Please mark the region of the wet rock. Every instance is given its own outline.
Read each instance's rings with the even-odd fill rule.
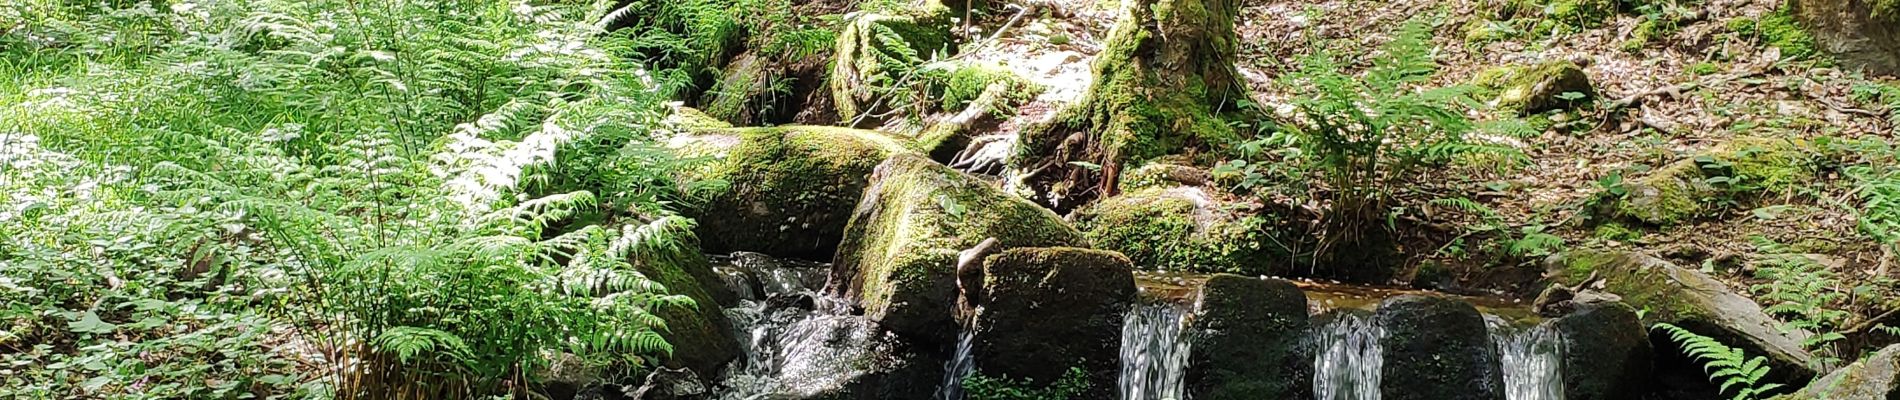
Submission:
[[[1191,398],[1212,400],[1241,399],[1303,399],[1312,397],[1313,365],[1310,352],[1301,343],[1310,327],[1305,294],[1291,283],[1276,279],[1260,279],[1227,274],[1219,274],[1210,278],[1201,288],[1195,303],[1193,323],[1199,333],[1195,338],[1186,375],[1187,392]]]
[[[1647,329],[1637,317],[1636,310],[1622,303],[1606,303],[1586,306],[1575,312],[1551,322],[1564,341],[1565,347],[1562,367],[1565,400],[1610,400],[1639,398],[1650,382],[1654,359],[1654,351],[1648,339]]]
[[[1821,49],[1834,56],[1846,65],[1863,69],[1876,74],[1900,75],[1900,3],[1888,1],[1834,0],[1797,0],[1788,2],[1790,12],[1810,32]]]
[[[739,357],[741,353],[737,339],[732,336],[732,324],[718,306],[737,302],[736,296],[730,292],[704,256],[694,251],[676,256],[674,262],[641,262],[634,265],[635,270],[667,288],[671,294],[683,295],[692,299],[697,307],[662,307],[656,314],[666,321],[668,328],[659,334],[674,347],[673,356],[663,363],[666,367],[690,369],[703,375],[714,375],[731,361]]]
[[[661,368],[649,374],[642,385],[628,393],[632,399],[649,400],[689,400],[708,399],[712,394],[711,388],[693,371],[685,369]]]
[[[1644,326],[1660,323],[1668,323],[1743,349],[1747,354],[1766,356],[1772,369],[1767,381],[1789,383],[1805,382],[1817,374],[1811,367],[1813,357],[1799,345],[1810,335],[1802,331],[1783,332],[1780,323],[1764,313],[1758,304],[1733,292],[1723,283],[1698,271],[1679,267],[1662,260],[1639,253],[1580,250],[1554,256],[1546,261],[1546,276],[1559,284],[1576,285],[1595,276],[1602,290],[1619,296],[1631,306],[1647,310],[1642,321]],[[1655,343],[1660,349],[1666,343]]]
[[[1524,114],[1534,114],[1553,110],[1568,109],[1581,105],[1597,95],[1589,77],[1577,63],[1566,60],[1555,60],[1532,66],[1519,67],[1507,70],[1504,76],[1494,77],[1503,84],[1496,100],[1499,108],[1518,111]],[[1567,92],[1582,96],[1572,98]]]
[[[833,263],[828,290],[854,302],[868,316],[890,330],[930,343],[948,344],[958,330],[952,310],[957,292],[956,269],[959,252],[994,236],[1001,248],[1083,246],[1087,241],[1052,212],[1008,194],[981,181],[917,155],[898,155],[878,166],[853,214]]]
[[[1225,196],[1203,188],[1179,186],[1143,189],[1104,199],[1074,214],[1077,225],[1098,248],[1123,252],[1141,266],[1161,269],[1258,274],[1274,272],[1274,266],[1288,265],[1292,252],[1275,245],[1279,243],[1291,243],[1290,235],[1280,234],[1266,216],[1260,215],[1258,205],[1226,200]]]
[[[1385,332],[1380,342],[1384,362],[1381,379],[1382,398],[1387,400],[1505,400],[1499,357],[1490,339],[1487,322],[1475,307],[1462,301],[1446,298],[1415,295],[1403,295],[1382,301],[1374,317]]]
[[[1900,399],[1900,345],[1893,345],[1885,348],[1866,359],[1857,362],[1828,374],[1795,394],[1777,399],[1790,400],[1825,400],[1830,399],[1865,400]]]
[[[971,355],[985,376],[1025,379],[1042,384],[1059,381],[1070,369],[1079,367],[1087,374],[1090,385],[1083,398],[1113,398],[1119,371],[1119,348],[1124,316],[1136,294],[1131,261],[1116,252],[1058,247],[1054,248],[1014,248],[992,256],[984,262],[984,294],[974,320],[974,338]]]
[[[864,191],[873,168],[891,155],[909,152],[901,141],[873,131],[811,126],[699,130],[694,135],[709,146],[725,148],[702,150],[724,158],[706,172],[704,178],[723,180],[729,185],[711,196],[711,200],[691,213],[699,224],[697,231],[704,249],[709,252],[752,251],[794,258],[825,259],[831,257],[842,235],[852,208]]]

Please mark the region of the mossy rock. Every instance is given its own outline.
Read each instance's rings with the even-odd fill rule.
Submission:
[[[832,255],[844,233],[852,208],[868,185],[868,176],[877,165],[892,155],[910,153],[904,142],[874,131],[812,126],[789,126],[785,127],[710,129],[693,132],[712,147],[724,146],[724,158],[708,172],[707,178],[725,180],[729,185],[693,212],[704,250],[716,253],[750,251],[795,258],[826,259]]]
[[[1304,399],[1312,397],[1314,369],[1310,347],[1303,343],[1311,326],[1308,314],[1308,300],[1303,292],[1290,282],[1276,279],[1262,279],[1226,274],[1216,274],[1200,288],[1195,305],[1193,324],[1198,333],[1194,340],[1185,379],[1186,388],[1190,398],[1216,400],[1273,399]]]
[[[950,8],[931,1],[928,5],[913,8],[901,13],[860,13],[852,16],[838,35],[829,86],[841,121],[852,121],[862,114],[879,112],[878,97],[899,89],[891,85],[910,69],[918,68],[934,54],[951,50],[953,45],[949,32],[953,15]]]
[[[1026,129],[1017,143],[1017,154],[1010,163],[1023,170],[1045,170],[1035,181],[1024,182],[1043,201],[1063,209],[1088,202],[1093,194],[1115,193],[1124,165],[1137,166],[1148,160],[1200,148],[1223,149],[1237,144],[1243,138],[1216,110],[1235,110],[1238,103],[1248,97],[1235,66],[1238,39],[1234,29],[1239,2],[1231,0],[1135,0],[1124,2],[1120,16],[1092,65],[1093,81],[1080,103],[1061,112],[1053,123]]]
[[[1382,398],[1388,400],[1505,400],[1499,357],[1490,339],[1488,326],[1482,315],[1474,306],[1459,300],[1433,296],[1403,295],[1382,301],[1374,317],[1384,332],[1380,342],[1383,359],[1380,382]]]
[[[768,108],[774,103],[791,103],[778,98],[775,90],[782,85],[787,85],[789,77],[783,76],[769,64],[771,60],[760,58],[750,51],[735,57],[717,74],[715,84],[702,95],[699,104],[708,115],[723,121],[744,125],[758,125],[766,123],[770,119],[765,114],[775,111]],[[782,104],[789,107],[794,104]]]
[[[699,109],[688,107],[677,107],[672,107],[672,113],[667,117],[666,122],[681,129],[692,130],[732,128],[731,124],[710,115]]]
[[[958,330],[951,311],[955,298],[957,253],[990,237],[997,238],[1001,249],[1020,247],[1087,247],[1083,235],[1050,211],[921,156],[907,153],[895,156],[876,167],[860,201],[851,216],[833,263],[829,290],[854,301],[869,316],[893,332],[930,342],[947,343]]]
[[[1137,293],[1130,260],[1120,254],[1108,251],[1058,247],[1054,248],[1014,248],[989,257],[983,264],[983,292],[974,321],[974,338],[971,354],[985,373],[1038,382],[1057,382],[1074,366],[1082,369],[1090,383],[1084,398],[1114,398],[1120,365],[1119,350],[1124,317]]]
[[[1875,353],[1871,356],[1828,374],[1794,394],[1777,398],[1777,400],[1815,400],[1848,399],[1888,400],[1900,399],[1900,345],[1891,345]]]
[[[666,322],[668,328],[659,335],[674,347],[672,354],[662,365],[672,368],[687,368],[702,376],[717,376],[726,365],[742,355],[740,344],[733,335],[734,329],[722,310],[721,306],[736,303],[736,296],[727,290],[704,255],[696,252],[689,252],[678,256],[668,262],[636,262],[634,266],[636,271],[667,288],[671,294],[686,296],[694,301],[695,306],[690,308],[673,307],[661,308],[656,314]]]
[[[1119,186],[1123,192],[1131,192],[1153,188],[1169,188],[1181,186],[1206,186],[1213,178],[1208,171],[1195,167],[1169,162],[1161,162],[1155,161],[1124,173]]]
[[[1768,381],[1788,384],[1805,382],[1817,374],[1812,368],[1813,356],[1800,346],[1810,335],[1800,330],[1784,332],[1780,323],[1763,312],[1761,307],[1749,299],[1733,292],[1723,283],[1699,271],[1679,267],[1662,260],[1638,253],[1588,250],[1577,250],[1551,257],[1546,263],[1546,275],[1559,284],[1571,287],[1586,285],[1615,294],[1632,307],[1647,310],[1642,319],[1644,326],[1668,323],[1743,349],[1752,356],[1766,356],[1773,370]]]
[[[1528,115],[1554,110],[1570,109],[1584,104],[1597,95],[1595,88],[1583,68],[1573,62],[1564,60],[1554,60],[1535,65],[1486,70],[1476,78],[1478,86],[1495,88],[1497,94],[1496,103],[1499,109],[1510,110]]]
[[[1642,324],[1635,309],[1623,303],[1608,303],[1591,306],[1549,322],[1558,332],[1564,343],[1562,367],[1563,398],[1567,400],[1611,400],[1640,398],[1651,382],[1655,356],[1646,327]]]
[[[1287,264],[1292,252],[1275,244],[1288,242],[1274,231],[1276,225],[1258,213],[1259,206],[1245,207],[1243,203],[1228,203],[1202,188],[1184,187],[1142,189],[1102,200],[1077,212],[1074,217],[1077,225],[1098,248],[1123,252],[1142,267],[1175,270],[1264,274],[1274,271],[1272,266]]]
[[[1847,65],[1863,69],[1871,73],[1900,76],[1900,0],[1792,0],[1786,12],[1803,25],[1817,47]]]
[[[1790,191],[1813,179],[1818,168],[1811,145],[1799,140],[1749,137],[1740,137],[1701,155],[1672,163],[1641,178],[1626,182],[1598,197],[1598,213],[1612,218],[1627,219],[1651,225],[1674,225],[1716,211],[1725,203],[1711,200],[1724,196],[1745,196],[1761,192],[1780,193]]]

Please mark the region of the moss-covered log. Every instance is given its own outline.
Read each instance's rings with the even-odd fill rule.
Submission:
[[[1219,115],[1247,97],[1234,64],[1237,39],[1234,27],[1239,2],[1232,0],[1133,0],[1124,2],[1122,14],[1093,65],[1093,82],[1082,102],[1064,111],[1054,123],[1024,132],[1014,162],[1020,171],[1041,171],[1024,179],[1048,203],[1064,208],[1097,195],[1113,195],[1122,167],[1164,155],[1184,153],[1193,149],[1231,144],[1238,140],[1236,132]]]

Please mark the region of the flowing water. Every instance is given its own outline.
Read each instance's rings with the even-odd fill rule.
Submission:
[[[1379,341],[1384,332],[1369,316],[1352,313],[1340,314],[1330,322],[1316,329],[1313,339],[1316,346],[1314,390],[1316,400],[1377,400],[1381,396],[1379,387],[1383,360]]]
[[[1564,344],[1558,332],[1546,324],[1525,328],[1518,328],[1499,323],[1492,323],[1491,335],[1500,353],[1507,400],[1563,400],[1563,390],[1561,368]]]
[[[1119,391],[1121,400],[1184,400],[1184,375],[1192,345],[1185,335],[1185,310],[1178,305],[1162,303],[1135,306],[1126,316],[1121,339],[1121,369],[1119,377]]]
[[[962,400],[964,396],[962,388],[962,379],[974,371],[974,361],[971,356],[974,339],[974,334],[966,328],[959,336],[958,344],[952,358],[946,363],[944,376],[937,391],[937,399],[942,400]]]
[[[822,279],[811,279],[824,273],[823,269],[770,266],[749,268],[739,262],[740,266],[716,268],[730,288],[741,297],[740,305],[724,310],[742,343],[744,358],[732,368],[720,385],[719,400],[749,400],[812,395],[858,375],[850,361],[878,351],[884,336],[873,323],[859,316],[848,315],[843,301],[814,293]]]

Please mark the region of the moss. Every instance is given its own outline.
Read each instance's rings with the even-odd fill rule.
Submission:
[[[880,162],[892,155],[910,152],[903,142],[876,132],[835,127],[791,126],[783,127],[700,130],[697,135],[736,137],[738,141],[709,175],[730,184],[693,215],[700,223],[699,233],[706,250],[714,252],[753,251],[790,257],[829,258],[843,232],[851,211],[868,182],[866,178]]]
[[[1545,13],[1547,17],[1576,28],[1593,28],[1603,26],[1617,12],[1617,0],[1551,0],[1544,4]]]
[[[673,107],[673,113],[667,118],[668,122],[678,127],[691,130],[698,129],[708,129],[731,128],[731,124],[714,117],[698,109],[687,107]]]
[[[668,366],[689,368],[702,375],[713,376],[727,363],[740,355],[737,341],[731,336],[732,327],[721,310],[721,297],[731,297],[730,293],[722,293],[724,287],[703,255],[694,252],[682,256],[674,263],[640,263],[635,266],[636,270],[668,289],[670,293],[690,297],[696,304],[691,308],[672,307],[660,309],[656,314],[667,322],[667,329],[659,334],[674,347],[671,357],[664,363]]]
[[[1794,59],[1804,59],[1818,54],[1818,46],[1813,36],[1799,26],[1788,7],[1784,6],[1771,13],[1755,18],[1740,17],[1727,21],[1727,27],[1740,36],[1759,40],[1764,44],[1781,49],[1783,58]]]
[[[1708,62],[1699,62],[1691,66],[1690,70],[1694,75],[1703,76],[1712,75],[1721,71],[1721,65],[1714,62]]]
[[[1198,186],[1207,183],[1211,178],[1208,172],[1194,167],[1158,160],[1124,173],[1120,185],[1121,191],[1130,192],[1151,188],[1169,188],[1179,186]]]
[[[986,183],[914,154],[898,155],[878,165],[851,218],[834,260],[834,288],[856,298],[865,311],[892,331],[941,339],[952,332],[941,331],[949,324],[951,299],[945,289],[954,291],[955,252],[974,246],[989,236],[997,238],[1003,248],[1026,247],[1082,246],[1087,243],[1081,233],[1070,227],[1049,210],[1007,194]]]
[[[1477,19],[1465,24],[1465,42],[1470,45],[1480,45],[1486,43],[1504,41],[1512,39],[1517,33],[1508,22]]]
[[[1488,70],[1478,77],[1492,81],[1491,85],[1499,88],[1496,99],[1499,109],[1512,110],[1525,114],[1531,114],[1552,110],[1573,108],[1583,105],[1596,96],[1596,91],[1588,76],[1580,66],[1567,60],[1553,60],[1530,66],[1518,66],[1506,71],[1504,76],[1485,75],[1497,73]],[[1501,80],[1504,84],[1500,85],[1494,83]],[[1572,94],[1583,96],[1571,98]]]
[[[1626,242],[1635,240],[1642,237],[1642,233],[1632,229],[1620,223],[1612,222],[1597,226],[1593,231],[1593,236],[1599,239]]]
[[[1150,188],[1107,199],[1077,213],[1076,219],[1090,241],[1100,248],[1122,252],[1142,267],[1194,271],[1263,274],[1271,272],[1269,266],[1288,260],[1291,253],[1273,244],[1286,242],[1273,232],[1266,218],[1223,209],[1221,204],[1196,204],[1213,201],[1204,192],[1193,188]]]
[[[878,96],[900,89],[893,86],[904,70],[917,68],[934,53],[953,50],[949,30],[951,15],[950,9],[934,2],[932,6],[918,7],[909,12],[893,14],[868,13],[860,15],[848,22],[838,34],[830,85],[841,120],[851,120],[869,111]],[[901,53],[912,53],[915,57],[901,57]]]
[[[940,71],[930,76],[933,96],[939,101],[941,109],[951,112],[959,112],[976,100],[992,84],[1004,84],[1010,98],[1003,102],[1012,104],[1029,100],[1040,94],[1045,88],[1019,76],[1013,71],[994,64],[959,64],[949,67],[947,71]],[[1013,110],[987,110],[999,114],[1007,113]]]

